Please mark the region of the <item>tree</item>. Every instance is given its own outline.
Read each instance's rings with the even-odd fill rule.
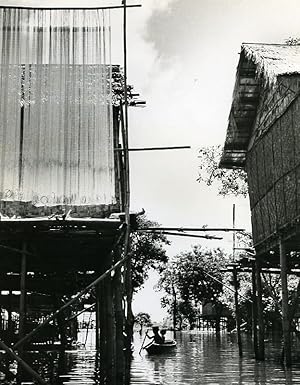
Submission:
[[[143,328],[144,326],[149,327],[147,326],[151,326],[151,318],[149,314],[144,312],[139,312],[135,317],[135,323],[140,325],[140,328],[139,333],[142,334]]]
[[[172,263],[167,266],[160,279],[159,286],[165,290],[166,294],[162,301],[162,305],[169,308],[169,312],[173,311],[175,302],[174,299],[174,293],[176,294],[177,306],[177,318],[184,317],[188,320],[192,328],[200,302],[202,305],[211,304],[214,306],[217,316],[217,324],[216,328],[219,332],[219,323],[222,312],[225,307],[224,303],[220,301],[220,296],[223,291],[222,279],[223,275],[222,270],[225,266],[228,257],[225,254],[221,249],[207,249],[203,248],[199,245],[195,245],[191,251],[180,253]]]
[[[157,232],[153,233],[149,232],[133,232],[131,236],[131,248],[130,246],[132,257],[132,287],[134,292],[136,292],[141,288],[148,277],[150,269],[153,269],[160,272],[164,269],[168,259],[165,248],[165,246],[170,244],[170,243],[165,236]],[[138,229],[141,229],[149,227],[158,227],[159,224],[146,218],[147,216],[143,215],[137,218]]]
[[[165,246],[169,244],[169,242],[165,236],[159,233],[155,233],[139,231],[131,232],[130,242],[131,270],[126,280],[126,291],[128,303],[125,330],[127,337],[125,342],[129,352],[133,334],[134,318],[131,307],[131,301],[133,293],[138,291],[142,286],[148,277],[150,268],[160,271],[162,271],[168,259],[166,253]],[[137,216],[137,226],[139,230],[150,227],[157,227],[160,225],[155,222],[148,220],[145,215]]]
[[[199,175],[197,179],[198,182],[203,182],[209,186],[214,184],[218,186],[218,194],[224,196],[229,195],[242,196],[246,197],[248,193],[247,176],[246,172],[241,169],[224,169],[219,167],[222,153],[222,147],[219,145],[215,146],[205,147],[200,148],[198,157],[200,161],[199,170]]]

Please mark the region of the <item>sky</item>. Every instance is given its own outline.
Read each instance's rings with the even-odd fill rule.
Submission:
[[[242,42],[281,43],[289,37],[300,37],[300,27],[299,18],[300,4],[298,0],[135,0],[128,0],[127,4],[142,4],[141,8],[128,8],[127,44],[128,48],[128,81],[147,103],[146,108],[129,108],[129,146],[134,147],[191,145],[191,150],[130,153],[131,201],[131,211],[139,211],[144,208],[148,217],[164,226],[187,227],[207,225],[211,227],[232,227],[232,204],[236,203],[236,226],[251,230],[251,223],[248,199],[230,197],[224,198],[217,195],[216,188],[210,188],[197,182],[199,163],[197,152],[200,147],[224,143],[240,49]],[[150,279],[134,300],[134,311],[148,311],[154,320],[160,320],[164,315],[160,308],[160,294],[153,291],[158,276],[152,273]],[[122,11],[114,9],[111,13],[112,29],[112,63],[123,64],[122,43]],[[99,6],[109,4],[120,5],[122,0],[101,1],[51,0],[51,6]],[[168,249],[168,254],[171,258],[182,251],[187,250],[195,243],[194,239],[172,237],[172,244]],[[207,247],[219,247],[229,250],[232,246],[232,235],[225,235],[223,241],[204,241],[200,243]],[[0,1],[2,5],[15,5],[50,6],[48,0]]]

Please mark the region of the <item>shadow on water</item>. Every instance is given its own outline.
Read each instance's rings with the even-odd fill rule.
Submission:
[[[218,341],[214,334],[195,332],[183,332],[177,334],[177,348],[169,353],[150,357],[144,350],[139,354],[140,347],[144,337],[136,333],[134,342],[135,348],[131,371],[131,385],[171,385],[175,384],[182,385],[186,384],[205,385],[263,385],[268,384],[289,385],[300,384],[300,364],[295,363],[292,370],[284,370],[280,363],[281,353],[281,339],[272,338],[266,341],[265,345],[267,358],[265,362],[255,362],[251,340],[245,335],[243,339],[243,358],[239,357],[235,336],[224,333]],[[87,349],[74,350],[63,352],[56,351],[39,353],[35,352],[27,353],[25,359],[52,385],[59,385],[68,384],[77,385],[100,384],[99,377],[99,362],[97,354],[90,344]],[[299,363],[300,357],[296,355],[299,347],[294,343],[295,350],[294,359]],[[30,379],[22,378],[23,384],[34,384]],[[0,384],[16,384],[13,382],[5,382],[0,378]],[[16,367],[11,363],[9,368],[16,371]]]

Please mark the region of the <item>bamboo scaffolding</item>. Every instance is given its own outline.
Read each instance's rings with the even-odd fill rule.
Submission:
[[[13,360],[17,361],[17,363],[35,379],[39,384],[46,385],[49,383],[45,381],[45,380],[41,378],[39,374],[34,371],[31,367],[10,348],[2,341],[0,339],[0,348],[6,352]]]
[[[111,272],[121,267],[128,259],[130,255],[126,255],[126,256],[115,264],[96,279],[70,300],[60,308],[47,318],[46,318],[44,322],[37,326],[34,330],[29,333],[22,339],[17,342],[12,346],[14,350],[37,334],[40,329],[41,329],[55,318],[59,314],[81,298],[81,297],[111,274]],[[114,250],[116,246],[120,243],[124,235],[123,230],[121,233],[113,249]],[[123,223],[121,231],[127,226]]]

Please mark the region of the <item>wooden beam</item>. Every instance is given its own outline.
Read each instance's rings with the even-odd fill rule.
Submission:
[[[171,146],[167,147],[150,147],[132,148],[128,148],[127,151],[131,152],[146,151],[153,151],[170,150],[187,149],[191,149],[191,146]],[[125,151],[127,150],[123,148],[116,148],[113,150],[118,151]]]
[[[199,232],[197,231],[204,232],[210,231],[231,232],[240,232],[245,231],[245,229],[239,228],[222,228],[196,227],[147,227],[134,230],[138,232],[157,231],[177,231],[179,232],[192,231]]]
[[[264,319],[263,312],[262,291],[261,270],[261,265],[259,260],[256,260],[256,277],[257,299],[257,305],[258,327],[258,346],[257,359],[261,361],[265,359],[264,337]]]
[[[23,340],[25,333],[26,311],[26,279],[27,271],[26,254],[24,253],[22,255],[21,264],[20,285],[20,300],[19,321],[19,340]],[[26,244],[24,241],[23,245],[23,249],[25,253],[26,250]],[[20,348],[22,347],[21,345]],[[21,350],[23,349],[18,349]]]
[[[119,6],[113,6],[93,7],[46,7],[42,7],[14,6],[8,5],[6,6],[0,6],[0,9],[6,8],[11,9],[16,9],[37,10],[59,10],[57,11],[64,10],[102,10],[119,9],[123,9],[124,7],[123,5]],[[131,5],[126,5],[126,8],[135,8],[143,6],[140,4],[133,4]]]
[[[189,237],[200,238],[209,239],[220,240],[224,239],[222,237],[218,237],[209,235],[202,235],[204,236],[199,235],[183,233],[175,233],[166,231],[162,231],[161,234],[168,235],[178,236]]]

